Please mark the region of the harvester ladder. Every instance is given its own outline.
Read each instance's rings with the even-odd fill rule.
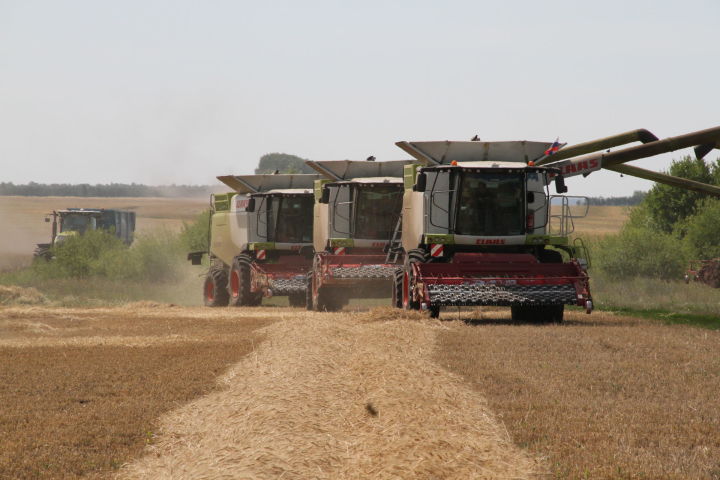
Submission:
[[[398,259],[402,249],[401,243],[402,231],[402,211],[398,217],[394,231],[391,239],[389,243],[388,248],[386,259],[386,263],[396,263]]]

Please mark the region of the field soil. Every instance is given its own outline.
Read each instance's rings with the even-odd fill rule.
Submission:
[[[436,359],[452,371],[460,374],[486,399],[491,410],[503,421],[515,443],[546,461],[553,478],[630,479],[720,479],[720,354],[720,332],[596,312],[591,315],[574,314],[562,325],[514,325],[506,313],[491,310],[463,316],[465,322],[452,322],[440,334],[436,349]]]
[[[565,325],[513,325],[506,310],[447,311],[440,321],[383,307],[363,312],[316,313],[277,307],[208,309],[140,303],[118,308],[71,309],[42,306],[13,306],[0,309],[0,353],[3,366],[0,397],[3,407],[0,436],[0,478],[106,476],[134,478],[717,478],[720,473],[720,358],[720,332],[599,313],[568,312]]]
[[[231,365],[250,352],[263,338],[255,332],[273,321],[266,317],[234,318],[229,311],[180,308],[143,302],[120,308],[74,309],[34,306],[0,308],[0,462],[0,479],[105,477],[154,441],[160,415],[219,387],[216,379]],[[30,299],[38,292],[26,291],[25,298]]]
[[[136,197],[122,198],[92,197],[46,197],[0,196],[0,221],[4,228],[4,233],[0,238],[0,270],[29,265],[36,244],[49,242],[51,231],[51,224],[44,221],[45,215],[53,211],[70,207],[91,208],[107,208],[136,211],[136,231],[140,233],[149,232],[163,228],[174,232],[181,228],[184,221],[191,221],[208,206],[208,198],[168,198]]]

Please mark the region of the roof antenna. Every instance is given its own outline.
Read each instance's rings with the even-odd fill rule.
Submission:
[[[376,160],[376,157],[371,155],[372,156],[367,157],[366,161],[370,161],[371,162]]]
[[[471,139],[471,141],[480,141],[480,137],[478,135],[474,135]]]

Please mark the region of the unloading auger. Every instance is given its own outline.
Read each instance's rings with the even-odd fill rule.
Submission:
[[[720,126],[709,129],[660,140],[647,130],[641,129],[564,148],[551,155],[552,143],[521,141],[497,142],[461,141],[399,142],[398,146],[418,160],[420,164],[406,165],[402,216],[401,249],[404,256],[403,268],[397,269],[393,291],[394,305],[409,309],[428,309],[434,317],[446,306],[494,305],[511,307],[513,319],[525,321],[562,321],[565,305],[578,305],[590,313],[594,308],[589,286],[587,250],[580,239],[569,240],[573,228],[572,197],[549,195],[549,185],[554,182],[558,194],[567,193],[564,178],[577,175],[588,175],[603,168],[669,185],[720,196],[718,187],[624,164],[630,161],[690,147],[701,157],[720,145]],[[643,144],[609,152],[605,150],[634,142]],[[560,215],[552,215],[551,204],[560,204]]]

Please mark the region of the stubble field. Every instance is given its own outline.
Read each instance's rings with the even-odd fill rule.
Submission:
[[[570,313],[564,325],[515,325],[503,309],[444,313],[441,322],[383,307],[364,312],[314,313],[289,308],[213,309],[136,304],[118,308],[74,309],[47,307],[6,307],[0,310],[0,355],[4,366],[0,394],[3,410],[0,426],[0,478],[73,478],[82,476],[136,478],[525,478],[714,478],[720,474],[720,413],[716,399],[720,386],[720,332],[605,314]]]
[[[0,305],[0,478],[451,478],[720,478],[720,356],[720,332],[599,312],[569,312],[563,325],[512,324],[507,309],[447,310],[439,321],[387,308],[324,314],[268,306],[250,309],[187,307],[151,302],[93,308],[68,308],[55,305],[37,292],[26,290],[0,297],[25,299]],[[189,200],[109,199],[84,199],[86,206],[139,207],[139,228],[177,228],[205,206],[205,200]],[[618,229],[624,220],[623,207],[598,207],[590,217],[576,222],[576,231],[599,234]],[[39,242],[47,232],[41,215],[58,203],[50,198],[33,202]],[[19,212],[22,201],[0,197],[6,219],[9,205],[16,205],[14,221],[35,229]],[[199,292],[189,294],[188,303],[199,303]],[[84,205],[61,198],[63,207]]]

